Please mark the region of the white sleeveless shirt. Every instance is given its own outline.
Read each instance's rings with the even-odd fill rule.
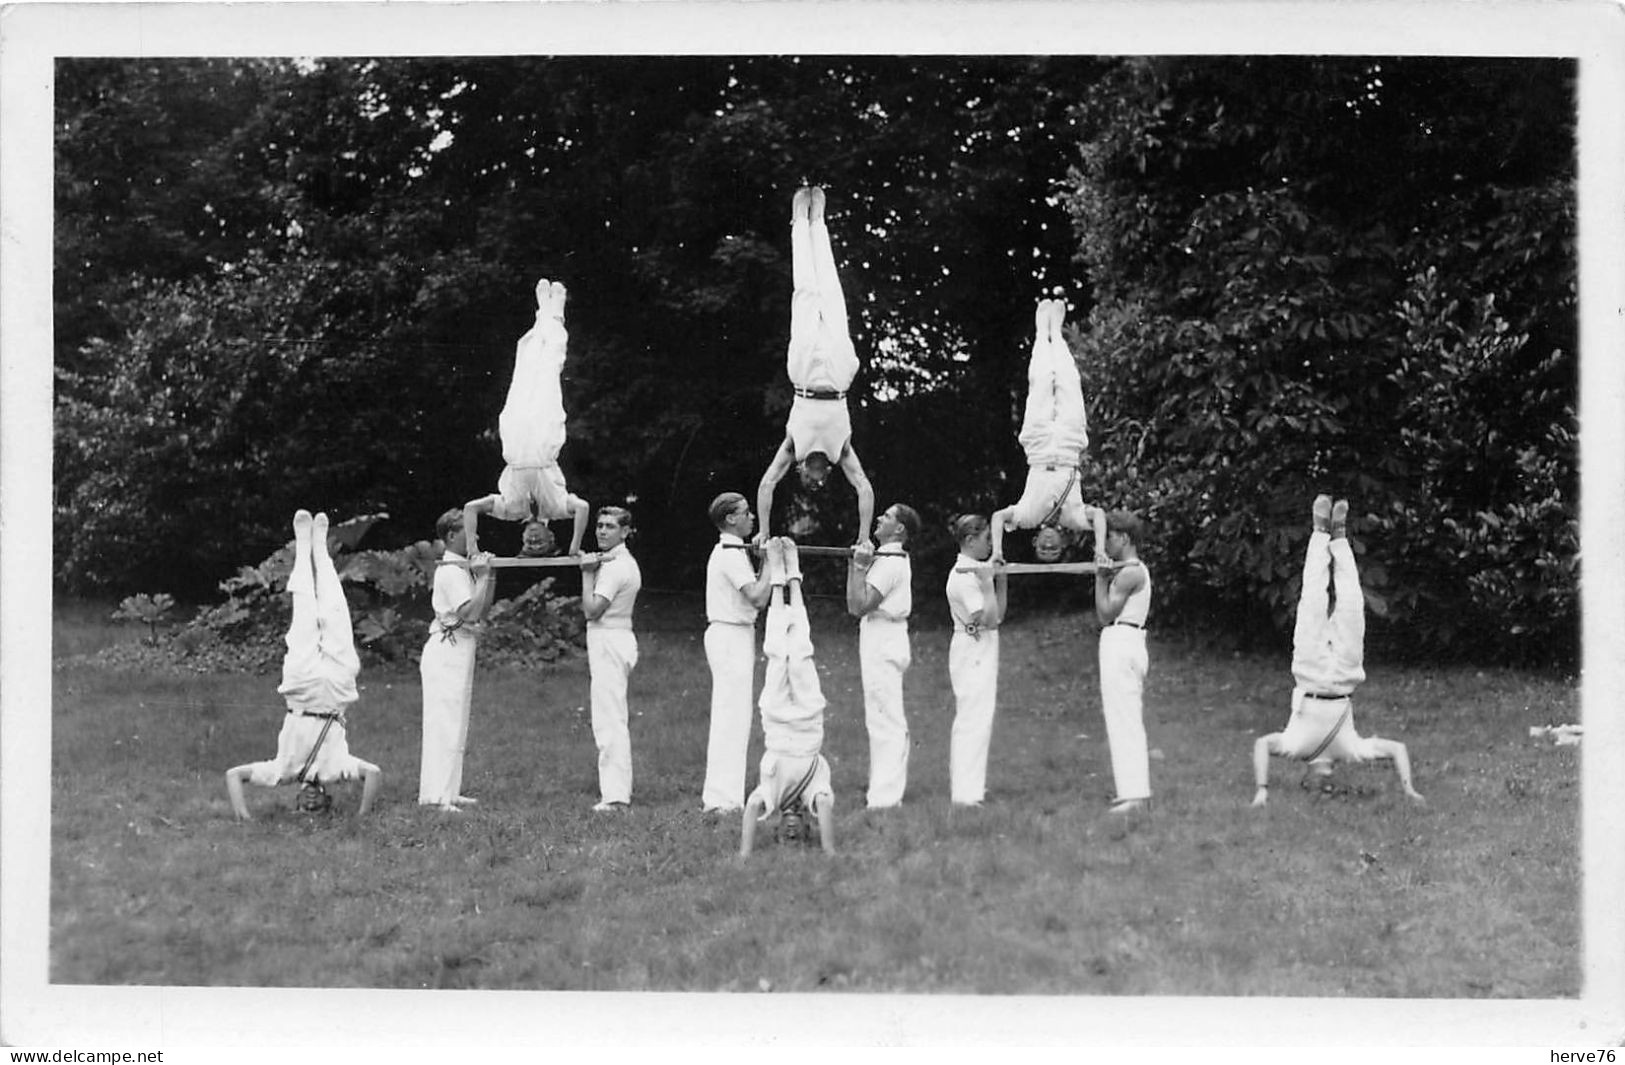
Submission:
[[[1131,564],[1138,565],[1143,572],[1145,578],[1139,589],[1129,596],[1114,623],[1129,623],[1144,628],[1148,616],[1151,599],[1151,576],[1148,568],[1139,559],[1131,560]]]

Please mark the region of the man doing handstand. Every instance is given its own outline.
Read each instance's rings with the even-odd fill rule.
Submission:
[[[563,284],[543,279],[536,284],[537,313],[534,326],[519,339],[511,384],[499,421],[505,466],[499,478],[497,492],[466,503],[463,510],[469,552],[478,551],[477,524],[479,515],[486,512],[502,520],[526,522],[523,555],[544,554],[553,547],[545,522],[572,516],[573,526],[569,554],[579,554],[589,516],[589,503],[569,492],[557,458],[566,440],[566,421],[560,380],[566,356],[568,334],[563,322],[567,292]]]
[[[1408,751],[1402,742],[1375,737],[1361,737],[1355,730],[1352,715],[1352,693],[1363,680],[1364,603],[1355,558],[1346,536],[1348,504],[1321,494],[1312,505],[1313,527],[1306,553],[1294,635],[1293,673],[1295,681],[1290,718],[1285,730],[1263,736],[1255,742],[1253,758],[1256,790],[1251,806],[1262,807],[1267,803],[1270,755],[1303,760],[1320,776],[1330,775],[1333,760],[1356,762],[1392,758],[1405,795],[1421,802],[1422,798],[1413,788]],[[1328,570],[1334,596],[1328,602]]]
[[[786,424],[786,436],[759,483],[756,508],[761,527],[755,541],[760,544],[769,539],[771,507],[776,486],[794,465],[805,487],[822,488],[833,465],[839,465],[858,497],[858,542],[868,543],[874,510],[873,489],[851,444],[852,428],[845,396],[858,370],[858,360],[849,331],[845,302],[824,217],[825,196],[822,188],[801,188],[794,194],[792,210],[792,245],[793,291],[787,370],[795,394]]]
[[[1024,492],[1019,502],[995,512],[992,518],[992,561],[1003,563],[1003,534],[1011,529],[1039,528],[1034,544],[1039,560],[1050,563],[1059,558],[1070,532],[1093,531],[1096,563],[1106,563],[1104,510],[1084,504],[1078,481],[1082,454],[1088,445],[1087,416],[1077,364],[1063,337],[1065,300],[1040,299],[1035,314],[1035,339],[1028,368],[1028,393],[1019,440],[1029,460]]]

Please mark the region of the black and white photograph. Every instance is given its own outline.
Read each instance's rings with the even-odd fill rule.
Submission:
[[[0,15],[0,1042],[10,1047],[336,1054],[381,1061],[566,1047],[1094,1047],[1245,1060],[1305,1047],[1335,1059],[1482,1045],[1499,1061],[1608,1061],[1625,1040],[1625,583],[1625,8],[1611,1],[1150,3],[957,0],[406,0],[396,3],[9,3]]]

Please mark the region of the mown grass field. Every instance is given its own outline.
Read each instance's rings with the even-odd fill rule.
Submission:
[[[294,814],[290,789],[249,789],[255,823],[233,822],[220,777],[227,766],[271,756],[282,713],[273,676],[159,676],[99,667],[73,656],[137,632],[105,630],[95,611],[58,607],[52,725],[50,980],[55,983],[415,988],[1553,998],[1580,994],[1578,753],[1529,739],[1528,724],[1579,720],[1577,685],[1563,678],[1496,670],[1391,668],[1373,662],[1356,711],[1359,729],[1407,741],[1426,806],[1408,804],[1386,765],[1339,769],[1331,793],[1299,789],[1300,767],[1277,763],[1270,808],[1249,810],[1251,739],[1284,724],[1290,680],[1283,657],[1231,657],[1153,637],[1147,716],[1157,803],[1150,824],[1114,841],[1102,815],[1111,780],[1096,696],[1092,617],[1015,613],[1006,631],[986,809],[956,812],[947,803],[948,634],[932,616],[916,628],[906,695],[915,745],[905,806],[872,814],[862,810],[867,761],[853,623],[831,602],[815,603],[814,633],[829,706],[826,740],[837,792],[838,857],[765,843],[747,863],[736,859],[739,823],[699,813],[709,687],[697,597],[649,595],[640,606],[641,662],[632,679],[635,809],[624,817],[589,812],[597,792],[584,660],[539,675],[483,670],[477,678],[465,787],[481,804],[460,818],[415,806],[421,708],[416,671],[364,670],[362,702],[351,712],[351,749],[385,767],[380,806],[364,822],[351,818],[357,792],[341,789],[339,817]]]

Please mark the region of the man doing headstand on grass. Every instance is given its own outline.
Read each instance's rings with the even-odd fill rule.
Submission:
[[[1321,494],[1312,505],[1313,530],[1308,541],[1294,635],[1293,673],[1295,681],[1290,718],[1285,730],[1263,736],[1255,742],[1253,760],[1257,787],[1251,806],[1262,807],[1267,802],[1270,755],[1306,760],[1318,776],[1329,776],[1333,760],[1358,762],[1391,757],[1406,796],[1421,802],[1422,798],[1413,788],[1407,749],[1400,741],[1358,736],[1352,720],[1352,693],[1365,678],[1363,666],[1364,604],[1355,558],[1346,536],[1348,503]],[[1328,570],[1334,597],[1328,602]]]
[[[274,759],[236,766],[225,773],[226,788],[236,818],[251,820],[243,792],[244,781],[267,787],[296,780],[313,787],[340,779],[362,779],[363,785],[357,816],[367,813],[381,781],[380,768],[349,753],[343,711],[359,698],[355,682],[360,669],[347,601],[327,547],[328,516],[299,509],[294,516],[295,558],[287,586],[294,602],[279,692],[285,698],[287,710]]]
[[[506,521],[526,521],[524,554],[546,554],[553,546],[546,524],[550,521],[572,516],[573,526],[569,554],[579,554],[588,521],[590,504],[569,492],[558,459],[567,435],[560,380],[569,337],[563,322],[567,292],[563,284],[543,279],[536,284],[537,313],[534,326],[518,341],[512,380],[499,421],[505,466],[499,478],[497,492],[469,502],[463,508],[469,551],[478,551],[477,520],[482,512]]]
[[[834,855],[833,800],[830,766],[822,754],[825,704],[814,660],[808,617],[802,590],[802,574],[794,541],[773,537],[766,545],[765,567],[769,570],[771,587],[762,648],[768,664],[759,703],[766,749],[760,763],[758,785],[746,801],[742,819],[740,856],[750,856],[758,823],[780,811],[780,835],[788,841],[804,839],[806,810],[816,817],[819,840],[826,854]]]
[[[792,209],[792,245],[793,291],[787,370],[795,394],[786,424],[786,436],[759,483],[756,508],[761,527],[755,541],[760,545],[769,538],[771,509],[775,488],[792,466],[797,466],[803,485],[814,490],[823,487],[832,465],[839,465],[858,497],[858,542],[868,544],[874,509],[873,489],[851,444],[852,428],[845,396],[858,370],[858,359],[849,333],[847,311],[824,216],[825,196],[822,188],[800,188],[794,195]]]
[[[1077,364],[1063,337],[1065,300],[1040,299],[1035,314],[1036,333],[1028,370],[1028,393],[1019,440],[1029,461],[1024,493],[1019,501],[994,513],[992,520],[992,561],[1003,563],[1003,534],[1012,529],[1039,528],[1034,544],[1039,560],[1050,563],[1059,558],[1067,539],[1066,531],[1093,531],[1096,563],[1109,562],[1104,552],[1105,530],[1104,511],[1083,502],[1078,481],[1082,455],[1088,444],[1087,416]]]

